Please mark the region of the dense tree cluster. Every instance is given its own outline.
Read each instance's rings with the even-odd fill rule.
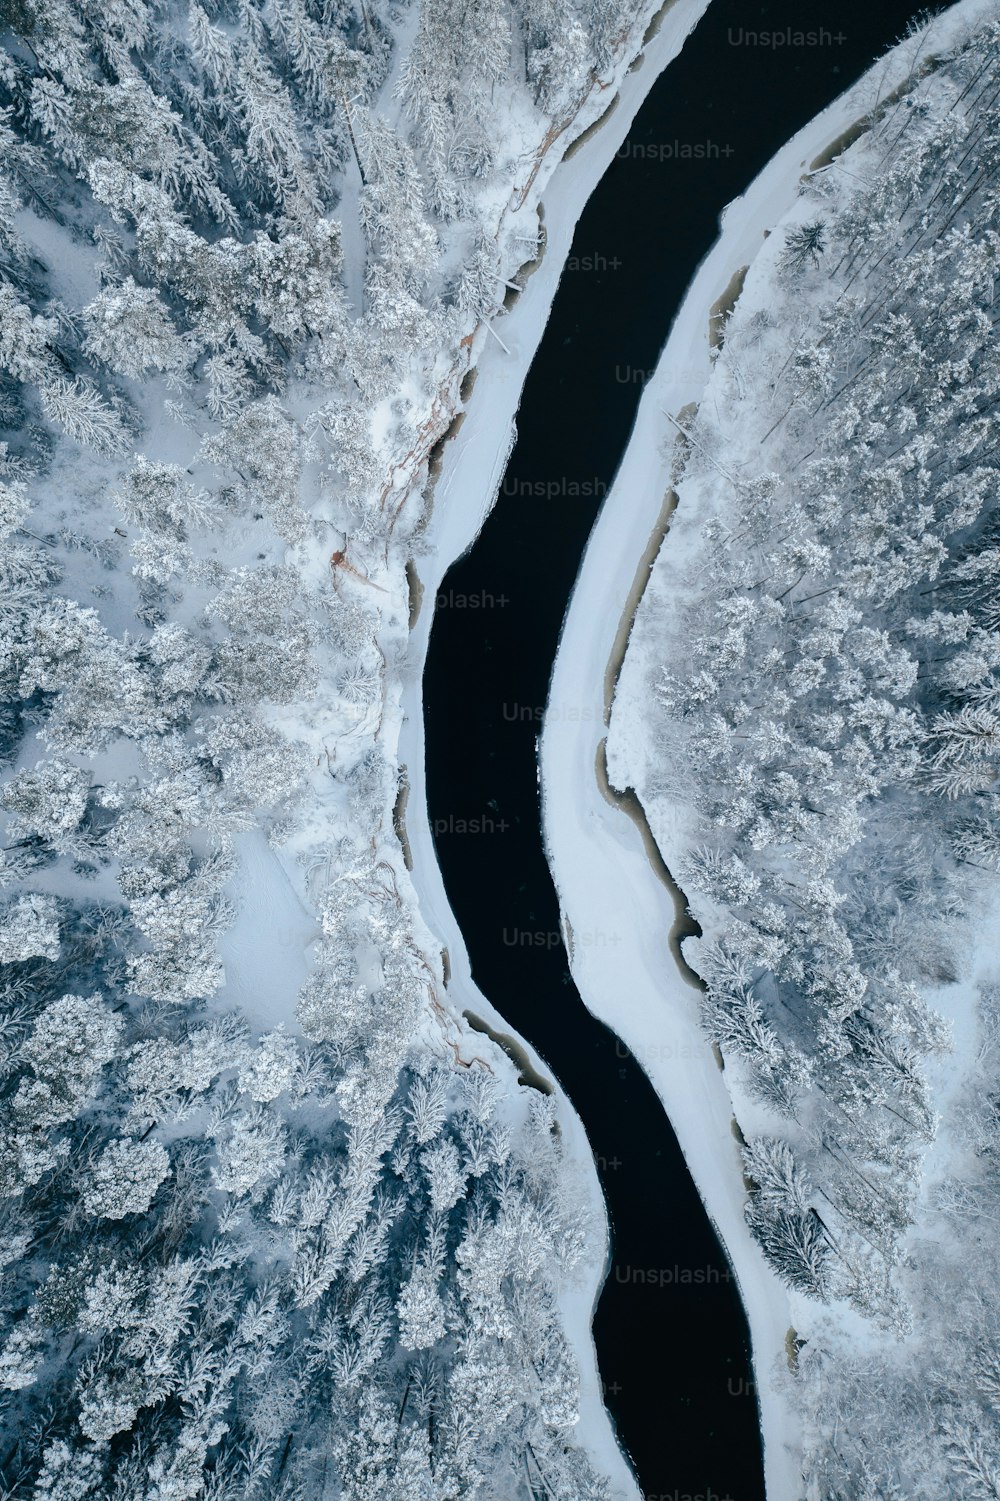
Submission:
[[[1000,1054],[1000,989],[986,986],[979,1006],[977,1064],[966,1080],[954,1108],[953,1151],[933,1173],[919,1232],[913,1236],[902,1274],[923,1348],[916,1360],[905,1349],[831,1350],[825,1340],[810,1341],[800,1354],[797,1392],[807,1417],[806,1475],[818,1494],[836,1499],[905,1497],[923,1501],[954,1495],[987,1501],[1000,1489],[1000,1317],[995,1300],[996,1228],[1000,1214],[1000,1148],[996,1085]]]
[[[762,250],[728,326],[707,398],[681,438],[680,512],[697,510],[677,606],[653,582],[644,621],[658,743],[646,793],[652,805],[680,782],[701,814],[680,878],[710,933],[694,960],[707,981],[706,1026],[777,1128],[749,1145],[750,1221],[768,1256],[792,1285],[821,1297],[846,1296],[899,1329],[907,1324],[895,1277],[936,1118],[923,1062],[948,1039],[925,993],[960,972],[955,938],[1000,869],[1000,638],[997,633],[1000,360],[993,329],[997,314],[1000,30],[990,24],[880,113],[844,168],[812,175],[793,214]],[[777,1130],[783,1117],[797,1161]]]
[[[63,913],[64,952],[6,966],[9,1010],[4,1039],[8,1130],[0,1166],[0,1218],[8,1321],[0,1356],[8,1443],[4,1475],[12,1496],[377,1496],[473,1496],[486,1481],[515,1495],[526,1461],[574,1497],[604,1493],[567,1440],[576,1419],[576,1372],[556,1316],[554,1276],[570,1273],[586,1241],[547,1099],[537,1094],[517,1124],[499,1108],[498,1080],[480,1064],[458,1073],[426,1054],[411,1066],[367,1067],[357,1048],[346,1071],[341,1047],[273,1032],[254,1037],[239,1016],[118,1003],[121,925],[102,908]],[[88,996],[62,993],[68,969],[101,987]]]
[[[13,1501],[445,1498],[607,1496],[575,1439],[578,1376],[556,1298],[591,1248],[551,1102],[518,1088],[502,1054],[467,1060],[427,948],[391,820],[398,779],[382,730],[406,626],[404,561],[422,520],[427,452],[447,424],[478,322],[499,313],[511,251],[496,209],[587,96],[631,22],[615,5],[428,1],[408,15],[385,3],[326,0],[12,0],[0,7],[0,537],[0,987],[4,1136],[0,1157],[0,1240],[5,1284],[0,1319],[0,1490]],[[229,1001],[219,941],[231,924],[246,835],[268,834],[320,933],[294,1022],[252,1027]],[[509,160],[497,153],[509,118],[520,122]]]
[[[301,458],[286,414],[255,405],[303,373],[321,376],[330,397],[317,425],[334,443],[330,461],[356,490],[378,458],[370,399],[394,394],[402,410],[420,409],[400,389],[413,364],[427,371],[466,327],[468,273],[485,257],[480,317],[499,311],[504,290],[496,228],[482,191],[511,171],[495,154],[511,111],[524,113],[524,91],[534,91],[538,136],[571,120],[628,27],[617,5],[488,1],[464,8],[446,0],[423,3],[407,54],[393,66],[393,22],[387,8],[303,0],[88,4],[17,2],[10,10],[0,92],[4,158],[1,371],[30,412],[110,454],[130,447],[130,385],[157,379],[176,391],[198,382],[201,408],[228,423],[215,445],[248,458],[247,437],[264,464],[260,474],[241,474],[242,487],[265,505],[278,505],[296,541],[295,477]],[[66,302],[20,224],[18,205],[86,232],[102,250],[101,285],[83,307]],[[96,222],[86,210],[88,198],[105,211]]]

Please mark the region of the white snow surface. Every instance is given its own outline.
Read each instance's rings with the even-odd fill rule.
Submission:
[[[226,984],[215,1003],[224,1009],[237,1008],[256,1032],[281,1024],[296,1032],[295,1003],[309,971],[307,952],[321,935],[315,917],[306,910],[263,831],[258,828],[235,836],[234,843],[239,865],[228,891],[238,911],[234,923],[219,936],[218,947],[226,969]]]
[[[629,593],[670,483],[673,442],[665,436],[664,412],[676,416],[686,404],[699,401],[711,375],[708,335],[709,310],[738,268],[751,264],[766,234],[795,203],[801,176],[820,153],[909,75],[912,59],[945,47],[991,11],[991,0],[965,0],[932,23],[927,33],[900,44],[792,139],[720,218],[720,235],[694,277],[642,399],[627,451],[592,532],[566,618],[552,678],[540,749],[546,844],[563,914],[573,930],[614,934],[616,943],[577,945],[570,961],[574,979],[588,1008],[622,1038],[645,1069],[665,1106],[699,1191],[732,1264],[749,1322],[763,1434],[768,1501],[796,1501],[800,1494],[801,1432],[788,1392],[786,1334],[809,1320],[805,1300],[789,1291],[767,1266],[744,1222],[745,1195],[730,1092],[698,1020],[698,995],[671,959],[667,938],[674,919],[673,901],[647,859],[638,828],[600,792],[594,769],[606,727],[583,710],[599,696]],[[668,868],[683,854],[685,834],[682,815],[671,830],[657,823],[657,839]],[[616,735],[642,735],[638,725],[621,727],[616,704]]]

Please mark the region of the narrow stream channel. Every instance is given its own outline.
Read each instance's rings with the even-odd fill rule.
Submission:
[[[475,546],[447,575],[438,598],[424,682],[428,808],[447,893],[468,947],[476,983],[552,1067],[580,1114],[597,1161],[613,1227],[613,1262],[594,1323],[605,1397],[645,1495],[658,1501],[763,1501],[762,1459],[745,1317],[726,1262],[663,1109],[641,1068],[618,1040],[586,1011],[570,977],[540,831],[536,747],[559,631],[586,540],[623,450],[641,392],[696,267],[716,236],[718,215],[790,137],[898,37],[917,8],[907,0],[770,0],[715,0],[683,51],[654,86],[625,143],[588,203],[521,401],[518,438],[497,504]],[[601,717],[603,684],[594,682],[592,703],[553,706],[555,712]],[[616,944],[611,931],[574,935],[577,943]]]

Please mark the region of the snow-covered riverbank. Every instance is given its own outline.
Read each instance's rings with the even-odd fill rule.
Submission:
[[[708,0],[675,0],[661,15],[656,33],[645,46],[643,65],[627,72],[621,83],[619,103],[610,115],[605,102],[592,112],[604,122],[546,177],[543,169],[520,213],[526,238],[533,236],[538,201],[544,203],[545,254],[498,331],[505,347],[484,332],[475,365],[479,376],[459,432],[446,442],[436,485],[426,550],[414,561],[423,599],[411,633],[399,702],[387,710],[398,722],[397,758],[410,780],[405,824],[413,866],[411,876],[423,922],[449,955],[448,999],[458,1017],[468,1009],[503,1033],[512,1030],[503,1017],[503,996],[485,997],[472,979],[467,951],[447,899],[430,830],[424,784],[424,730],[421,683],[437,592],[451,563],[471,546],[496,498],[514,437],[514,422],[523,383],[538,344],[571,245],[574,227],[587,199],[619,149],[642,102],[702,14]],[[620,1491],[636,1495],[635,1481],[615,1441],[602,1398],[590,1328],[593,1309],[606,1273],[606,1248],[581,1285],[567,1291],[563,1308],[582,1375],[580,1435],[598,1467],[609,1474]],[[604,1206],[584,1129],[562,1092],[557,1090],[559,1117],[572,1156],[586,1172],[595,1223],[604,1223]],[[532,1049],[521,1041],[540,1074],[549,1076]]]
[[[320,22],[295,0],[215,24],[195,3],[100,16],[58,2],[3,29],[4,222],[10,262],[3,272],[5,429],[0,451],[0,569],[5,577],[3,751],[3,978],[14,1035],[3,1191],[19,1201],[0,1346],[10,1464],[23,1494],[48,1494],[68,1468],[87,1494],[388,1494],[521,1494],[525,1481],[577,1497],[635,1492],[601,1406],[588,1331],[605,1232],[590,1152],[574,1117],[517,1080],[521,1064],[462,1020],[489,1007],[450,978],[442,950],[460,945],[418,890],[427,864],[420,751],[404,747],[414,794],[406,808],[399,741],[406,682],[413,721],[435,583],[488,508],[521,382],[548,312],[546,295],[499,322],[504,285],[535,252],[538,199],[567,141],[593,128],[553,201],[551,250],[537,284],[551,295],[577,214],[620,141],[627,105],[600,126],[622,81],[635,107],[703,6],[675,0],[647,69],[628,75],[654,6],[562,19],[573,46],[558,53],[522,12],[491,10],[488,55],[457,56],[446,4]],[[478,361],[502,371],[474,402],[493,454],[461,503],[447,464],[430,537],[427,477]],[[107,1322],[75,1323],[88,1288],[119,1263],[135,1269]],[[72,1225],[76,1302],[57,1308],[42,1290],[66,1281],[54,1223]],[[435,144],[460,99],[462,150],[444,164]],[[577,1363],[585,1367],[583,1422],[577,1417]],[[192,1404],[187,1374],[211,1374]],[[581,1264],[583,1287],[556,1301]]]
[[[764,1439],[768,1494],[772,1501],[792,1501],[800,1492],[800,1435],[779,1378],[788,1361],[787,1336],[799,1321],[800,1305],[765,1264],[743,1221],[745,1195],[729,1090],[699,1024],[697,994],[670,962],[666,941],[674,916],[669,892],[651,871],[638,829],[601,795],[595,773],[605,729],[572,708],[590,702],[612,658],[623,605],[633,589],[637,563],[655,525],[671,478],[672,443],[663,443],[664,416],[700,399],[710,374],[709,316],[737,269],[751,263],[767,231],[794,202],[802,173],[880,99],[905,81],[918,48],[922,58],[947,43],[958,21],[953,13],[935,23],[931,38],[908,40],[791,140],[722,218],[720,238],[703,263],[683,304],[654,376],[646,388],[629,448],[595,527],[571,602],[555,667],[541,751],[546,840],[564,916],[575,931],[611,926],[623,940],[611,950],[582,945],[572,955],[573,976],[588,1007],[622,1037],[648,1072],[668,1112],[696,1182],[734,1266],[751,1328]],[[989,11],[975,0],[959,8],[963,24]],[[668,867],[681,847],[657,830]]]

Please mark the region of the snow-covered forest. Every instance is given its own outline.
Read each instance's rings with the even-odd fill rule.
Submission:
[[[611,0],[426,0],[406,6],[375,0],[6,0],[0,7],[0,471],[3,1061],[0,1491],[12,1500],[271,1498],[293,1501],[612,1495],[576,1436],[579,1375],[558,1304],[560,1289],[594,1253],[593,1209],[566,1154],[552,1098],[520,1087],[505,1055],[449,1011],[442,961],[415,905],[397,817],[399,678],[412,608],[405,563],[422,548],[435,450],[469,391],[468,375],[519,266],[538,254],[539,222],[529,192],[638,47],[642,17]]]
[[[634,789],[703,935],[683,948],[704,983],[703,1024],[718,1049],[742,1132],[748,1221],[765,1257],[790,1287],[797,1325],[783,1382],[806,1421],[806,1494],[817,1501],[933,1501],[1000,1496],[1000,1314],[996,1294],[1000,1144],[996,1108],[1000,910],[1000,546],[997,316],[1000,293],[1000,17],[950,51],[921,54],[911,79],[806,171],[795,210],[775,226],[746,272],[698,409],[664,415],[661,441],[673,450],[677,510],[638,609],[612,712],[607,761],[614,786]]]

